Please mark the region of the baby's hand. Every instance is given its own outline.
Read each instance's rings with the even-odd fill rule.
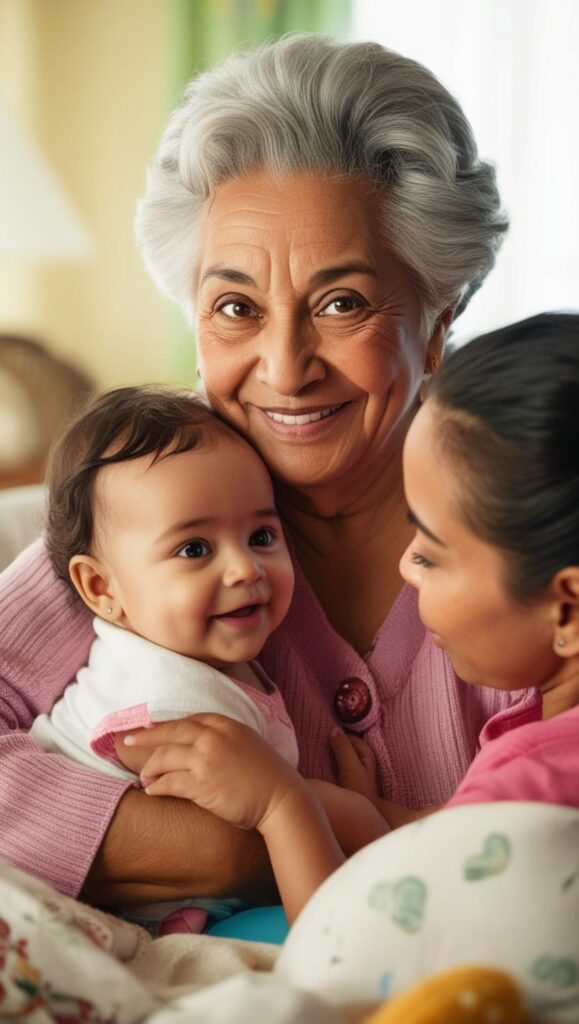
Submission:
[[[330,745],[336,761],[339,785],[343,788],[351,790],[364,796],[374,803],[379,799],[376,784],[376,759],[373,750],[364,740],[356,736],[349,736],[336,727],[330,734]]]
[[[157,725],[153,730],[142,730],[125,737],[124,742],[128,747],[155,748],[142,767],[141,778],[148,795],[180,797],[191,801],[238,827],[262,829],[289,792],[306,785],[300,775],[266,742],[251,728],[218,714],[206,713]]]
[[[125,736],[133,734],[134,730],[126,730],[115,734],[114,741],[116,754],[119,760],[124,767],[136,775],[139,776],[144,765],[150,754],[150,750],[131,746],[127,746],[124,742]]]
[[[392,829],[405,825],[437,811],[443,805],[433,805],[421,810],[415,810],[380,797],[376,785],[376,759],[372,748],[361,737],[347,735],[336,727],[330,734],[330,745],[336,761],[339,785],[362,795],[371,801]]]

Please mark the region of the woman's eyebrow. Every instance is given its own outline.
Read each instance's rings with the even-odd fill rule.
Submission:
[[[323,284],[345,275],[353,273],[368,275],[377,278],[378,276],[376,269],[370,265],[360,261],[353,261],[343,264],[321,269],[317,271],[310,277],[309,282],[310,287],[316,287]]]
[[[214,277],[233,283],[257,287],[255,280],[250,276],[233,268],[216,265],[206,269],[201,278],[201,286],[208,279]]]
[[[415,526],[433,541],[443,547],[446,547],[443,541],[438,538],[430,529],[423,524],[411,509],[408,509],[407,516],[408,522]]]
[[[309,280],[309,287],[317,287],[345,275],[353,273],[368,275],[377,279],[378,275],[376,269],[362,261],[354,261],[343,264],[321,269],[315,272]],[[230,267],[215,265],[206,269],[202,276],[200,284],[202,285],[210,278],[215,278],[242,285],[257,287],[257,283],[250,275]]]

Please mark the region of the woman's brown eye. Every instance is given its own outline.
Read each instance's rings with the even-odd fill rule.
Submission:
[[[219,311],[229,318],[248,318],[253,315],[253,310],[247,303],[239,302],[229,302],[221,306]]]
[[[361,304],[360,301],[353,297],[343,296],[344,297],[337,298],[328,303],[321,311],[320,315],[325,316],[333,316],[347,313],[359,308]]]

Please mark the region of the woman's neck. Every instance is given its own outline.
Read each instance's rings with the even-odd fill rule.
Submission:
[[[552,718],[561,713],[579,705],[579,657],[564,660],[558,672],[545,684],[541,688],[543,699],[543,720]]]
[[[382,464],[370,477],[367,472],[362,483],[350,478],[343,487],[316,491],[313,487],[305,495],[281,487],[278,494],[278,506],[287,525],[302,568],[333,627],[362,654],[366,653],[402,587],[398,566],[399,560],[413,533],[407,519],[407,512],[403,491],[400,454],[387,465]]]
[[[276,484],[276,500],[281,513],[290,528],[300,534],[313,534],[349,522],[357,529],[357,524],[373,519],[376,514],[390,516],[391,512],[405,506],[402,469],[402,446],[400,445],[388,456],[377,457],[370,466],[355,467],[338,479],[300,489],[292,487],[279,480]]]

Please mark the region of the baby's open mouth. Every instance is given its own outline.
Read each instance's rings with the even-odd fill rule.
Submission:
[[[248,617],[258,610],[262,606],[258,604],[250,604],[229,612],[219,614],[213,617],[218,618],[241,618]]]

